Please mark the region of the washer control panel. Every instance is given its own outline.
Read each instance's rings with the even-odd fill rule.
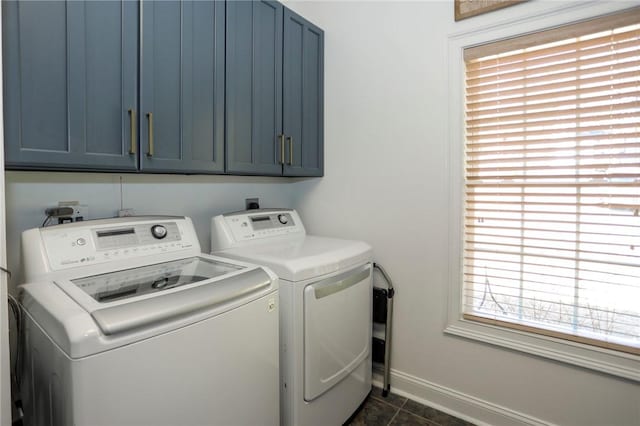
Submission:
[[[192,247],[193,243],[183,229],[184,223],[177,221],[143,222],[133,222],[120,225],[92,226],[88,220],[85,226],[52,228],[45,228],[42,233],[42,239],[51,269],[56,270],[129,258],[177,251]]]
[[[225,222],[231,231],[236,241],[242,241],[296,234],[299,233],[304,234],[304,229],[297,216],[294,211],[257,211],[253,213],[248,212],[241,214],[224,215]]]

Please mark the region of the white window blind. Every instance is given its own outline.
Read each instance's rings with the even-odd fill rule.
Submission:
[[[465,219],[463,309],[464,318],[640,355],[640,11],[635,11],[466,50],[466,124]]]

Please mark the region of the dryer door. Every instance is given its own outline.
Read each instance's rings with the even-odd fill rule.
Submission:
[[[372,282],[371,263],[349,271],[309,285],[304,289],[304,376],[305,400],[310,401],[318,397],[348,375],[370,355],[371,338]]]

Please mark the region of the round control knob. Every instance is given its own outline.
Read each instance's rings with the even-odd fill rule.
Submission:
[[[162,239],[166,237],[167,233],[165,226],[161,225],[155,225],[151,227],[151,232],[154,238],[158,239]]]
[[[278,219],[281,224],[283,224],[283,225],[288,223],[288,217],[286,215],[282,214],[280,214],[279,216],[278,214]]]

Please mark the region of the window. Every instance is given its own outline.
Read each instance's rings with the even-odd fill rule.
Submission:
[[[464,319],[636,355],[640,355],[640,23],[640,10],[525,36],[465,49],[466,115],[465,185],[462,311]]]

